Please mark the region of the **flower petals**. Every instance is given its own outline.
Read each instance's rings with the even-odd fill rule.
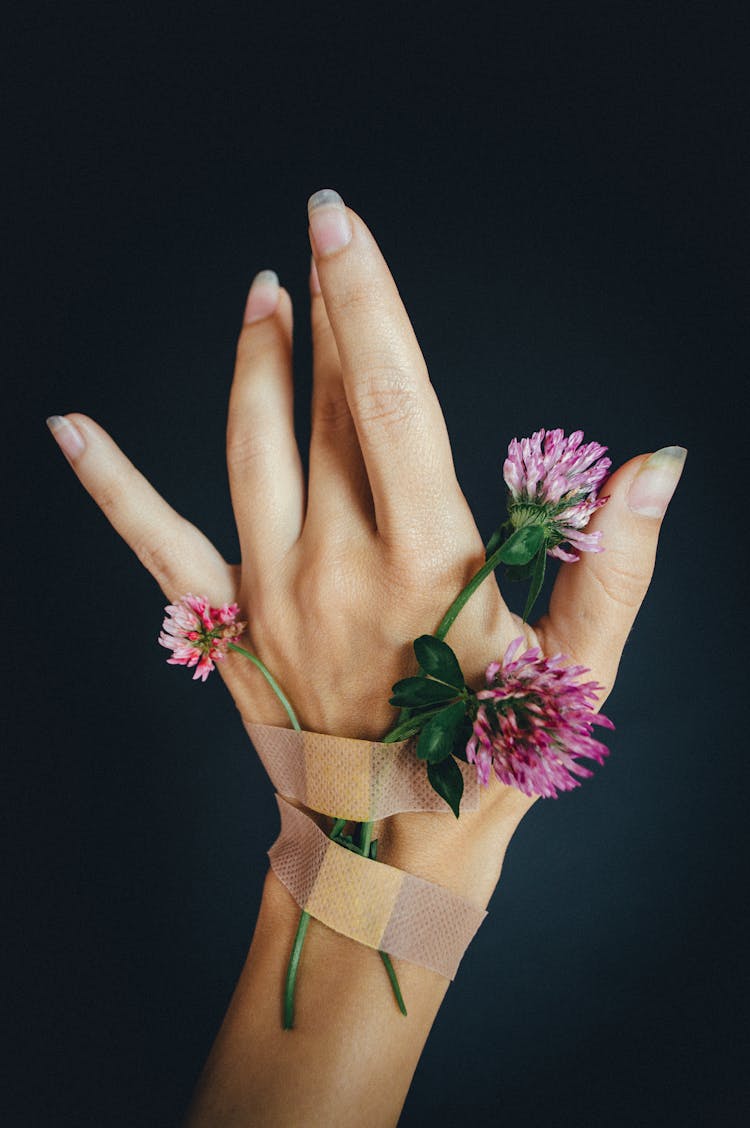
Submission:
[[[508,509],[512,524],[516,527],[530,523],[544,524],[547,535],[547,554],[571,562],[578,560],[578,554],[557,547],[567,540],[576,551],[601,552],[600,533],[583,534],[578,531],[587,525],[593,513],[606,502],[607,498],[597,498],[596,493],[606,477],[612,461],[604,456],[607,448],[596,442],[583,444],[583,431],[575,431],[566,438],[562,429],[547,431],[541,429],[528,438],[511,440],[503,469],[504,480],[508,489]]]
[[[167,659],[168,664],[184,665],[190,668],[195,667],[193,679],[205,682],[209,673],[215,669],[214,662],[225,657],[229,642],[240,635],[246,627],[246,623],[238,621],[239,607],[236,603],[225,604],[218,608],[212,607],[206,597],[186,593],[178,602],[165,607],[166,615],[158,641],[163,646],[172,651],[172,656]]]
[[[580,786],[580,779],[593,775],[590,769],[579,762],[580,756],[601,763],[608,754],[606,746],[591,736],[594,724],[613,729],[614,725],[610,719],[594,712],[598,694],[603,688],[593,681],[580,683],[576,679],[589,671],[584,666],[563,666],[564,657],[558,654],[546,659],[536,646],[515,657],[524,639],[517,638],[507,647],[502,663],[492,662],[485,672],[486,687],[475,694],[479,703],[466,751],[468,761],[475,764],[479,781],[483,786],[489,782],[490,766],[501,783],[518,788],[527,796],[557,797],[558,793]]]

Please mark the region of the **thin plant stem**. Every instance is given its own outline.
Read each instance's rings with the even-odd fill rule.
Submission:
[[[442,641],[460,612],[469,599],[485,579],[493,572],[500,562],[504,544],[502,544],[487,560],[456,598],[447,610],[436,631],[434,636]],[[396,723],[391,731],[395,731],[408,717],[410,711],[402,708]]]
[[[458,614],[471,596],[481,584],[495,569],[501,563],[527,564],[541,550],[546,549],[545,533],[542,526],[534,520],[529,519],[526,524],[518,528],[492,552],[483,565],[455,599],[441,621],[434,635],[442,641]],[[531,551],[529,551],[529,539],[530,535],[532,539]]]
[[[493,572],[500,562],[501,553],[504,546],[502,544],[487,560],[452,603],[441,621],[434,636],[443,641],[448,631],[465,604],[485,579]]]
[[[296,981],[302,950],[310,918],[310,914],[302,910],[290,957],[285,981],[284,998],[283,1029],[292,1029],[294,1022],[294,1000]],[[346,820],[340,819],[335,821],[329,836],[334,842],[346,824]]]
[[[283,1029],[292,1029],[294,1024],[294,997],[297,973],[303,946],[310,919],[310,915],[304,910],[300,917],[288,966],[285,984],[284,998]]]
[[[403,1015],[407,1016],[408,1013],[405,1005],[396,973],[388,954],[380,950],[379,953],[388,975],[398,1007]]]
[[[294,1000],[297,976],[304,943],[310,920],[310,914],[303,910],[299,920],[286,973],[283,1009],[283,1029],[294,1029]],[[301,731],[301,727],[291,704],[276,680],[262,661],[248,650],[229,641],[228,648],[241,654],[254,663],[271,687],[283,706],[295,731]],[[398,1005],[402,1014],[407,1014],[397,977],[387,952],[378,952],[386,969]],[[352,848],[366,858],[371,856],[371,840],[373,821],[361,823],[359,847]],[[337,819],[330,833],[330,838],[335,841],[338,837],[346,824],[344,819]]]
[[[361,853],[364,858],[370,858],[370,850],[373,822],[363,822],[360,826],[360,835],[359,848]]]
[[[298,970],[305,938],[311,916],[304,909],[301,913],[288,965],[285,983],[283,1011],[283,1029],[292,1029],[294,1022],[294,997]],[[301,731],[301,726],[289,701],[277,681],[262,661],[250,651],[232,642],[228,642],[228,648],[248,658],[260,671],[275,693],[284,708],[295,731]]]
[[[396,973],[389,956],[386,952],[378,951],[387,972],[398,1007],[402,1014],[406,1016],[407,1012]],[[366,858],[376,859],[376,849],[377,843],[372,843],[371,839],[373,822],[371,821],[360,824],[360,837],[359,852]]]
[[[284,708],[292,724],[293,728],[297,731],[301,731],[301,727],[290,703],[276,680],[261,660],[249,651],[229,641],[228,648],[242,654],[253,662],[263,675],[276,694]]]

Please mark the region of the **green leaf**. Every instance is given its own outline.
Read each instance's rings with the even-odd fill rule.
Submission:
[[[505,521],[500,527],[493,532],[487,543],[485,550],[485,558],[487,559],[498,549],[505,538],[510,525],[510,521]]]
[[[545,538],[545,531],[542,525],[528,525],[516,530],[503,545],[499,552],[498,561],[506,564],[517,565],[523,565],[530,561],[536,554]]]
[[[531,561],[524,565],[510,565],[505,568],[504,573],[505,577],[512,582],[524,582],[528,581],[532,578],[534,567],[534,561]]]
[[[451,755],[458,730],[461,728],[465,712],[465,701],[460,701],[442,710],[427,721],[421,733],[417,744],[416,751],[418,758],[434,764],[439,762]]]
[[[544,542],[537,555],[534,565],[530,588],[528,594],[526,603],[523,614],[523,622],[527,621],[535,602],[539,595],[544,581],[547,555],[546,546]]]
[[[421,677],[412,677],[400,681],[394,684],[392,688],[393,696],[389,699],[389,703],[394,706],[406,706],[410,707],[433,704],[455,698],[458,692],[455,687]]]
[[[447,643],[430,635],[423,635],[414,640],[413,645],[416,657],[423,671],[428,675],[459,689],[463,689],[464,679],[461,669],[455,654]]]
[[[473,725],[472,718],[465,712],[461,725],[457,729],[454,739],[453,754],[457,759],[467,762],[466,747],[473,731]]]
[[[436,764],[427,763],[427,772],[429,781],[434,790],[445,800],[457,818],[459,817],[460,802],[464,786],[462,773],[455,759],[451,756]]]

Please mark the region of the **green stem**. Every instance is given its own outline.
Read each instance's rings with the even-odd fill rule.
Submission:
[[[359,846],[362,856],[366,858],[370,858],[370,847],[373,825],[373,821],[368,822],[363,822],[360,827],[360,839]]]
[[[300,916],[287,969],[284,994],[283,1019],[283,1028],[288,1030],[294,1027],[294,1000],[297,976],[303,947],[311,915],[303,910]],[[291,704],[276,680],[262,661],[248,650],[229,641],[228,647],[251,660],[260,671],[279,699],[296,731],[302,730]],[[380,956],[389,977],[395,997],[401,1013],[407,1014],[397,977],[389,957],[385,952],[379,952]],[[373,821],[361,823],[360,846],[351,848],[365,857],[371,857],[371,841]],[[337,840],[347,821],[339,818],[334,824],[329,836],[333,841]]]
[[[406,1016],[407,1012],[396,973],[389,956],[386,952],[378,951],[388,975],[397,1004],[402,1014]],[[371,842],[373,822],[365,822],[360,825],[360,850],[363,856],[376,860],[377,844]]]
[[[459,594],[450,606],[440,623],[434,636],[443,641],[449,629],[468,600],[485,579],[493,572],[500,562],[501,553],[504,546],[501,545],[488,559],[467,585]]]
[[[529,523],[516,529],[503,543],[493,551],[484,564],[459,594],[449,608],[439,625],[434,635],[442,641],[458,614],[471,596],[481,584],[495,569],[501,562],[511,565],[523,565],[532,560],[545,544],[545,527],[529,519]]]
[[[294,1024],[294,998],[297,974],[310,917],[306,911],[302,911],[295,936],[286,975],[284,995],[283,1018],[283,1029],[292,1029]],[[258,668],[281,702],[290,720],[294,730],[301,731],[301,727],[291,704],[274,677],[262,661],[248,650],[232,642],[228,642],[228,648],[248,658]],[[334,829],[338,834],[345,824],[342,820]]]
[[[284,1004],[283,1025],[284,1029],[292,1029],[294,1024],[294,997],[297,973],[305,937],[311,916],[305,910],[301,914],[295,937],[287,971],[284,996]]]
[[[286,974],[284,996],[283,1029],[292,1029],[294,1024],[294,999],[297,974],[305,938],[310,919],[310,915],[304,909],[301,913]],[[329,836],[334,841],[346,825],[346,820],[338,819],[334,824]]]
[[[301,731],[301,727],[290,703],[276,680],[261,660],[249,651],[229,641],[228,648],[242,654],[253,662],[263,675],[276,694],[284,708],[292,724],[293,728],[297,731]]]
[[[405,1005],[396,973],[391,961],[387,953],[380,951],[379,954],[388,974],[395,997],[400,1010],[403,1015],[407,1016],[407,1010]]]

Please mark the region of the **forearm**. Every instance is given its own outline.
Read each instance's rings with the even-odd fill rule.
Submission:
[[[429,1031],[450,983],[445,977],[405,961],[394,961],[409,1012],[405,1018],[396,1007],[382,963],[375,952],[311,920],[296,990],[296,1025],[292,1031],[282,1030],[281,1009],[285,974],[300,910],[272,873],[268,873],[254,938],[235,993],[199,1084],[187,1122],[187,1128],[223,1128],[256,1125],[264,1127],[335,1124],[340,1128],[382,1128],[396,1123]],[[437,881],[484,908],[497,881],[504,849],[527,803],[513,795],[500,812],[489,801],[479,814],[463,813],[459,824],[449,815],[407,815],[388,820],[377,829],[385,861],[429,880]]]

